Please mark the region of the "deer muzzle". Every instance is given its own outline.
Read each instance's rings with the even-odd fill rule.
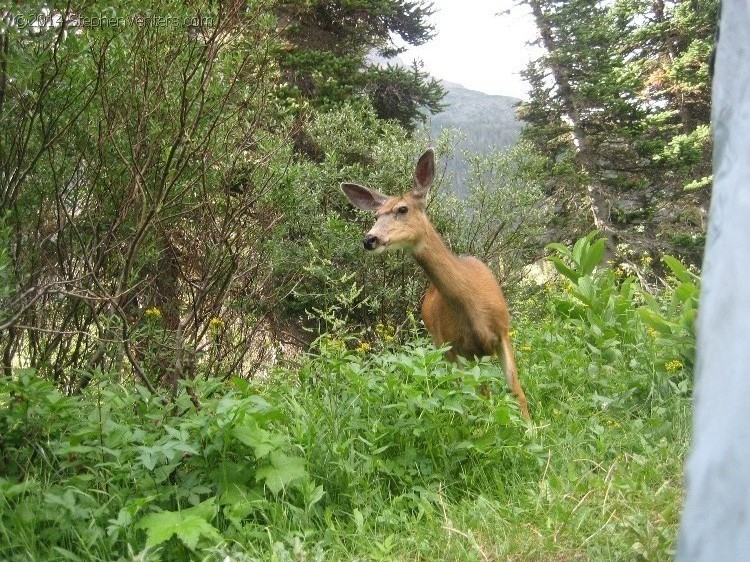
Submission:
[[[373,251],[377,249],[380,245],[381,241],[378,237],[372,234],[366,234],[363,240],[363,245],[365,250],[369,251]]]

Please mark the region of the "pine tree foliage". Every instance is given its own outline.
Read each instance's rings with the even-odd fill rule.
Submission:
[[[522,117],[529,125],[524,135],[550,158],[550,186],[572,217],[578,215],[578,228],[590,228],[591,223],[605,233],[611,255],[618,252],[623,259],[631,252],[678,253],[696,262],[700,259],[710,186],[710,138],[708,128],[710,102],[708,66],[717,7],[717,1],[614,0],[603,2],[592,0],[528,0],[545,54],[530,65],[525,74],[531,87],[531,100],[521,108]]]
[[[355,96],[366,96],[381,118],[395,120],[410,130],[425,119],[424,112],[436,113],[442,109],[440,102],[445,94],[440,84],[415,65],[410,69],[377,63],[370,55],[388,58],[403,52],[407,45],[422,45],[435,34],[427,19],[433,12],[430,2],[395,0],[341,0],[332,2],[320,0],[280,2],[277,8],[281,35],[285,42],[281,63],[290,97],[297,97],[316,108],[329,109],[350,101]]]

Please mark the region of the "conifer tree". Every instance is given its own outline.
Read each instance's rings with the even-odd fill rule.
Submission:
[[[710,183],[709,109],[708,64],[717,4],[716,0],[693,1],[596,0],[528,0],[545,54],[530,65],[525,74],[532,87],[530,100],[520,111],[529,125],[524,135],[550,157],[550,169],[558,173],[562,163],[570,164],[568,180],[555,179],[559,197],[578,202],[575,210],[586,209],[589,219],[578,225],[580,229],[600,228],[606,236],[611,256],[619,250],[621,259],[628,252],[677,253],[697,263],[702,253],[703,227]]]
[[[401,54],[408,45],[421,45],[433,36],[434,30],[427,20],[432,13],[432,3],[421,1],[391,0],[294,0],[278,4],[278,12],[285,48],[280,60],[290,96],[297,96],[317,108],[330,108],[361,96],[367,97],[381,118],[394,119],[410,130],[424,117],[423,111],[434,113],[442,109],[441,100],[445,94],[439,83],[416,66],[409,68],[377,62]]]

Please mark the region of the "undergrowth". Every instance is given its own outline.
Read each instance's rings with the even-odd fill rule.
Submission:
[[[572,250],[554,248],[561,277],[516,313],[514,339],[521,380],[529,400],[533,423],[523,422],[498,366],[489,360],[457,366],[445,362],[442,351],[420,338],[403,347],[377,352],[326,344],[297,367],[279,370],[263,381],[199,379],[189,383],[202,405],[197,411],[185,392],[170,406],[137,385],[97,372],[82,395],[68,397],[27,369],[0,381],[0,560],[668,560],[674,548],[681,495],[682,466],[688,440],[693,317],[697,298],[697,279],[675,262],[668,265],[674,274],[670,288],[655,296],[609,269],[596,269],[598,243],[590,236]]]

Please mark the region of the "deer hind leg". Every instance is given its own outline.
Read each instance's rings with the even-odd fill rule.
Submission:
[[[515,362],[513,350],[508,332],[506,331],[501,334],[500,343],[498,347],[502,359],[504,372],[509,386],[516,397],[517,397],[522,415],[527,420],[531,419],[529,414],[526,397],[519,381]]]

